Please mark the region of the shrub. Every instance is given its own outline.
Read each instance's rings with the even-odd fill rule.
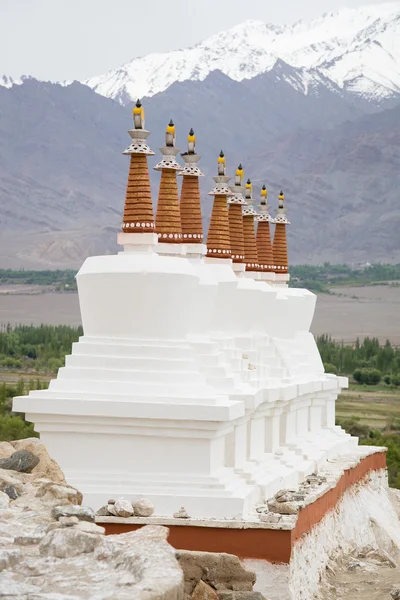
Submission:
[[[354,380],[358,383],[368,385],[377,385],[381,380],[382,376],[380,371],[376,369],[356,369],[353,374]]]
[[[390,385],[391,381],[391,377],[389,375],[385,375],[383,379],[385,384]]]
[[[324,369],[326,373],[330,373],[336,375],[338,374],[338,370],[336,366],[331,363],[324,363]]]

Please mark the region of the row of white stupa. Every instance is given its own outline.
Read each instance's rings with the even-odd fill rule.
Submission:
[[[335,425],[335,400],[346,380],[326,374],[310,327],[317,297],[305,289],[292,289],[236,274],[229,258],[205,258],[202,247],[175,256],[153,233],[121,233],[117,238],[123,249],[118,255],[87,258],[76,277],[84,332],[47,390],[33,391],[28,396],[14,399],[14,410],[26,413],[26,419],[33,422],[49,452],[60,464],[68,481],[84,493],[84,502],[98,508],[110,498],[123,495],[132,500],[144,496],[154,502],[156,515],[170,516],[183,505],[192,517],[216,518],[243,517],[250,515],[259,499],[268,498],[281,488],[294,486],[328,459],[350,451],[357,441]]]

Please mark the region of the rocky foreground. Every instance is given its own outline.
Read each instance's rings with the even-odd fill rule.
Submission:
[[[10,600],[237,600],[263,600],[265,596],[252,590],[256,579],[254,573],[246,570],[238,558],[233,555],[177,551],[167,543],[168,529],[161,526],[146,526],[136,532],[106,536],[104,528],[95,524],[95,515],[91,508],[82,506],[82,496],[79,491],[68,485],[57,463],[50,458],[44,446],[36,438],[8,443],[0,443],[0,598]]]

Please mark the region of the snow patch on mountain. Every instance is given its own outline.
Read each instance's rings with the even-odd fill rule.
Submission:
[[[250,20],[236,26],[227,31],[216,34],[191,48],[164,53],[151,54],[130,61],[118,68],[84,82],[100,94],[117,100],[122,104],[130,102],[137,97],[152,96],[165,90],[175,82],[203,80],[213,71],[219,70],[234,80],[239,81],[252,78],[272,69],[279,58],[298,69],[302,79],[300,86],[304,94],[316,79],[322,78],[326,86],[331,79],[332,84],[344,88],[371,99],[378,99],[392,96],[400,92],[400,1],[362,7],[358,9],[343,9],[335,13],[328,13],[310,22],[299,21],[292,26],[277,26],[259,21]],[[292,85],[299,87],[298,77]]]

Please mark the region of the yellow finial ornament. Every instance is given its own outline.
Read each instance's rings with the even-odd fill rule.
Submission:
[[[235,174],[235,185],[240,186],[242,185],[242,180],[244,173],[243,167],[242,164],[239,164]]]
[[[261,190],[261,197],[263,198],[267,198],[268,194],[268,192],[266,188],[265,184],[264,184]]]
[[[221,149],[221,151],[218,158],[218,175],[220,176],[224,176],[225,174],[225,169],[226,161],[225,156],[223,151]]]
[[[144,124],[145,116],[144,109],[139,99],[138,99],[133,109],[133,116],[135,129],[142,129],[144,128]]]
[[[283,191],[281,191],[278,198],[279,206],[279,208],[283,208],[284,206],[284,201],[285,197],[283,193]]]
[[[252,188],[252,184],[250,179],[248,179],[246,183],[246,188],[251,190]]]
[[[169,146],[175,146],[175,126],[172,120],[172,118],[166,128],[166,145]]]
[[[193,154],[195,153],[195,149],[196,137],[193,128],[191,128],[189,132],[188,139],[188,152],[189,154]]]

